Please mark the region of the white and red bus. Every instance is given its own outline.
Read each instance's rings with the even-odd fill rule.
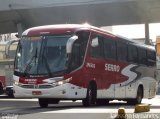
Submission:
[[[24,31],[18,45],[16,54],[14,70],[14,96],[18,98],[38,98],[41,107],[46,107],[50,104],[58,103],[61,100],[82,100],[83,106],[88,106],[96,104],[107,104],[111,100],[115,99],[126,100],[130,103],[136,104],[137,103],[141,103],[142,98],[151,98],[155,97],[157,84],[156,77],[156,56],[155,49],[144,45],[140,45],[132,41],[97,28],[89,25],[82,25],[65,24],[61,25],[54,25],[34,27]]]

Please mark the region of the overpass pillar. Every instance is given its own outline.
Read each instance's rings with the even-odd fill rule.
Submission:
[[[17,26],[18,35],[20,38],[24,30],[24,25],[20,22],[16,24],[18,25]]]
[[[150,42],[149,29],[149,23],[147,21],[145,24],[145,44],[150,45],[151,43]]]

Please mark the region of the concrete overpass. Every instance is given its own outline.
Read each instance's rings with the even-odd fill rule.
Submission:
[[[138,24],[145,23],[146,25],[146,37],[148,37],[147,35],[149,31],[148,24],[149,23],[151,23],[160,22],[160,0],[62,0],[64,1],[56,0],[0,0],[0,33],[18,32],[22,32],[25,28],[41,25],[51,24],[72,23],[82,23],[87,22],[93,25],[98,26],[103,26],[129,24]]]

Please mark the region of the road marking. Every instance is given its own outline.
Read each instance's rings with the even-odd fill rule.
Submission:
[[[0,99],[0,101],[38,101],[38,99],[14,99],[16,98],[10,99],[5,99],[7,98],[3,99]]]
[[[143,98],[142,103],[150,104],[152,106],[160,106],[160,99],[158,98],[154,98],[152,99],[144,99]]]
[[[1,106],[0,111],[8,110],[15,109],[15,107],[2,107]]]
[[[67,109],[62,110],[54,111],[56,110],[52,111],[50,111],[40,112],[43,113],[117,113],[118,111],[118,109],[112,109],[114,108],[110,109],[96,109],[98,108],[92,109],[88,108],[84,109],[85,108],[81,109],[69,109],[65,110]],[[158,113],[160,110],[160,109],[150,109],[150,111],[148,112],[144,112],[147,113]],[[129,113],[134,113],[134,109],[125,109],[126,114]]]

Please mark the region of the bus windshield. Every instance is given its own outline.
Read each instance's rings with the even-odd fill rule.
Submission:
[[[70,35],[50,35],[46,36],[42,36],[26,37],[22,37],[20,41],[19,42],[16,55],[15,62],[15,71],[24,75],[26,74],[38,76],[36,75],[46,75],[51,76],[55,73],[59,72],[63,72],[66,71],[67,67],[66,66],[67,57],[66,50],[66,46],[67,40],[72,36]]]

